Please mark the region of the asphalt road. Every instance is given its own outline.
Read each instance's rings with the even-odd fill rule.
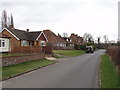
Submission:
[[[97,88],[98,86],[98,71],[100,59],[100,57],[104,52],[104,50],[98,50],[91,54],[85,54],[80,56],[68,58],[60,59],[60,62],[57,63],[46,67],[20,76],[7,80],[2,83],[3,84],[3,88]]]

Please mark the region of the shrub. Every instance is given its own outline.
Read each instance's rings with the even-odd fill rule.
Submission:
[[[111,46],[107,47],[107,52],[110,57],[111,57],[112,61],[116,66],[120,66],[120,47],[118,46]],[[118,71],[119,70],[120,70],[119,68]],[[119,72],[120,72],[120,71],[119,71]]]
[[[76,45],[73,47],[77,50],[81,49],[80,48],[80,45]]]
[[[86,50],[86,45],[81,45],[80,48],[82,50]]]

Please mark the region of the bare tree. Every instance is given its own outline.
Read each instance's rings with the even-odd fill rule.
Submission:
[[[85,33],[83,37],[85,43],[93,43],[94,41],[93,36],[91,34],[87,33]]]
[[[101,37],[99,36],[98,35],[97,40],[98,44],[100,44]]]
[[[11,25],[10,18],[9,16],[7,19],[7,27],[9,27]]]
[[[2,28],[7,27],[7,12],[4,10],[2,14],[1,22],[2,24],[1,23],[2,27],[1,25]]]
[[[12,13],[10,17],[8,15],[7,17],[7,12],[4,10],[2,14],[1,23],[1,28],[5,28],[3,27],[10,28],[14,28],[14,23]]]
[[[63,37],[68,37],[68,34],[64,32],[63,35]]]
[[[10,24],[11,28],[14,28],[14,23],[12,14],[11,13],[11,17]]]
[[[109,40],[108,41],[108,36],[106,35],[103,36],[104,40],[104,43],[107,44]]]

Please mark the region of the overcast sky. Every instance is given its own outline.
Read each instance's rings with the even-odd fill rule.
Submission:
[[[15,28],[20,29],[26,30],[27,28],[31,30],[29,31],[40,31],[45,29],[49,29],[56,33],[56,34],[59,33],[61,34],[65,32],[69,34],[70,35],[71,33],[75,33],[81,36],[83,36],[85,32],[92,34],[94,38],[98,37],[99,36],[103,37],[103,35],[107,35],[108,36],[110,40],[117,40],[118,38],[118,1],[120,0],[19,0],[21,1],[15,0],[0,0],[0,13],[2,13],[3,10],[6,10],[8,14],[12,13],[14,18],[14,20]]]

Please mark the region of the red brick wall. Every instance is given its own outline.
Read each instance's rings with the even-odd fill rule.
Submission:
[[[44,58],[46,56],[42,53],[40,54],[33,54],[29,55],[17,56],[7,56],[0,58],[0,62],[2,62],[2,66],[7,66],[21,63],[34,60],[39,60]]]
[[[39,37],[37,45],[41,46],[40,40],[41,41],[46,41],[45,45],[46,44],[47,46],[47,42],[43,34]]]
[[[46,40],[43,34],[39,37],[38,41],[39,40],[46,41]]]

